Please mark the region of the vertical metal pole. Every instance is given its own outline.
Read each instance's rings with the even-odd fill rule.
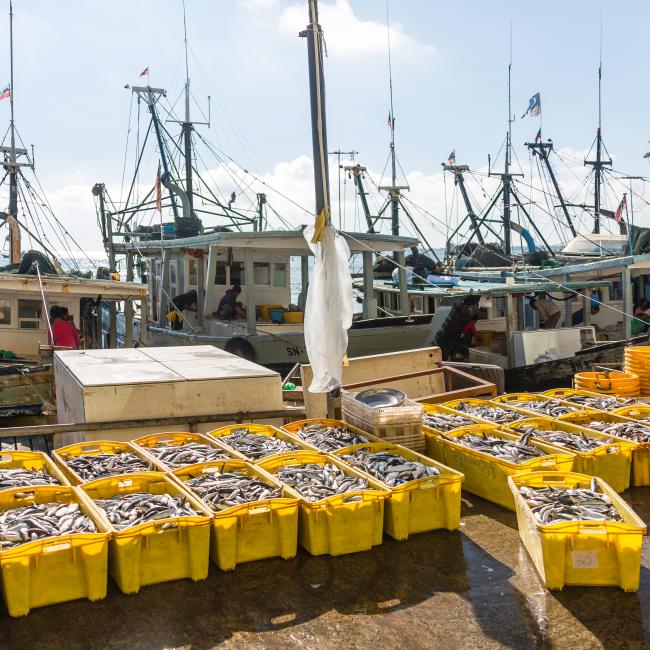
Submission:
[[[99,349],[104,349],[103,320],[103,316],[101,300],[97,306],[96,319],[96,333],[95,337]]]
[[[170,267],[171,251],[168,249],[163,249],[162,254],[161,277],[160,281],[159,302],[159,312],[158,317],[160,326],[166,324],[166,316],[170,301]]]
[[[362,255],[363,259],[363,319],[371,319],[377,317],[377,302],[374,296],[373,277],[373,260],[371,251],[363,251]]]
[[[403,250],[395,253],[395,258],[398,265],[398,274],[400,298],[400,313],[404,315],[410,315],[410,300],[408,292],[408,285],[405,264],[405,253]]]
[[[626,339],[631,338],[631,332],[633,305],[631,273],[629,267],[625,267],[621,274],[623,306],[622,304],[623,316],[623,334]]]
[[[590,289],[586,288],[582,291],[582,296],[583,312],[584,316],[583,321],[585,326],[591,325],[591,310]]]
[[[125,323],[125,338],[124,347],[129,348],[133,347],[133,306],[132,299],[130,298],[125,301],[124,311]]]
[[[506,340],[507,358],[508,367],[513,367],[516,365],[514,357],[514,332],[516,329],[516,315],[514,301],[514,297],[510,292],[506,296]]]
[[[139,341],[141,346],[148,346],[148,331],[147,326],[149,318],[149,310],[148,297],[144,295],[141,299],[140,316]]]
[[[304,255],[300,257],[301,265],[301,290],[304,292],[306,289],[309,282],[309,255]]]
[[[15,147],[14,98],[14,68],[13,45],[13,8],[11,0],[10,3],[10,110],[10,144],[11,148],[9,162],[9,214],[17,223],[18,201],[16,152]],[[10,260],[12,264],[16,264],[20,262],[21,251],[20,250],[20,233],[18,228],[10,227],[9,231],[10,235]]]
[[[215,289],[214,291],[215,282],[217,259],[217,246],[211,245],[208,251],[208,255],[207,268],[205,272],[204,291],[205,289],[204,306],[204,318],[210,318],[216,309],[215,298]]]
[[[204,284],[205,272],[204,270],[205,266],[203,257],[197,258],[197,319],[199,327],[203,328],[204,320],[204,311],[205,297]]]
[[[247,323],[249,334],[254,334],[256,330],[255,288],[254,287],[254,268],[252,252],[250,248],[244,248],[244,266],[246,299]]]
[[[564,327],[568,328],[572,327],[573,315],[573,299],[568,299],[564,304]],[[569,280],[569,275],[562,275],[562,283],[566,285]]]

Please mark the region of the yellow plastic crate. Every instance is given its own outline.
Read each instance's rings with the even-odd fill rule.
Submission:
[[[509,411],[514,412],[521,416],[520,420],[530,415],[530,412],[524,411],[522,409],[514,408],[511,405],[501,404],[488,400],[473,398],[467,398],[463,399],[458,399],[443,403],[442,406],[462,415],[469,415],[464,412],[456,409],[459,403],[467,403],[473,406],[497,407]],[[471,416],[482,422],[490,424],[503,424],[500,422],[495,422],[473,415]]]
[[[236,564],[274,557],[280,557],[287,559],[295,557],[297,550],[298,524],[298,499],[286,493],[286,487],[274,477],[256,466],[240,460],[218,461],[187,466],[174,471],[175,477],[182,482],[212,471],[242,473],[256,477],[268,485],[283,488],[283,497],[264,500],[235,506],[219,511],[214,511],[209,503],[201,499],[189,486],[185,486],[208,510],[213,511],[210,553],[211,560],[223,571],[234,569]]]
[[[543,450],[547,455],[534,458],[522,463],[512,463],[495,457],[489,454],[466,447],[454,441],[456,437],[469,433],[477,434],[482,432],[509,440],[518,440],[520,436],[493,426],[476,425],[472,427],[458,429],[440,436],[427,434],[427,446],[436,460],[463,473],[465,477],[463,489],[511,510],[515,510],[515,503],[507,482],[508,476],[537,470],[544,471],[571,471],[575,460],[575,454],[541,442],[529,441],[531,445]]]
[[[565,403],[575,406],[582,406],[570,400],[571,397],[576,396],[580,396],[600,398],[611,397],[618,397],[622,404],[626,398],[622,398],[619,396],[605,393],[601,393],[589,390],[568,388],[562,388],[558,389],[553,389],[545,391],[541,394],[553,399],[557,399]],[[600,410],[598,409],[583,409],[584,410]]]
[[[457,412],[450,408],[437,404],[428,404],[423,404],[425,417],[427,413],[445,415],[460,415],[477,424],[485,423],[488,422],[480,418],[467,414]],[[436,434],[446,433],[426,424],[426,420],[423,419],[423,430]]]
[[[149,464],[150,471],[164,471],[166,468],[141,450],[141,448],[129,442],[99,441],[94,441],[68,445],[52,451],[52,457],[58,466],[73,485],[79,485],[85,482],[81,476],[71,467],[65,462],[69,458],[73,458],[79,456],[92,456],[104,453],[111,454],[116,454],[124,452],[128,452],[133,454]]]
[[[110,522],[102,509],[95,505],[99,515],[112,534],[109,557],[109,569],[111,576],[124,593],[137,593],[142,586],[184,578],[190,578],[195,581],[207,578],[209,562],[210,530],[212,514],[197,498],[184,489],[178,481],[161,472],[148,472],[102,478],[79,486],[91,499],[107,499],[117,495],[139,492],[162,494],[185,497],[193,509],[200,514],[194,516],[159,519],[123,530],[117,530]]]
[[[285,431],[271,425],[261,424],[238,424],[225,426],[209,432],[207,436],[217,441],[219,445],[228,450],[229,454],[236,458],[250,462],[259,463],[270,455],[259,461],[254,461],[232,447],[226,442],[221,440],[223,437],[231,435],[236,429],[247,429],[251,434],[264,435],[280,439],[294,444],[300,449],[308,449],[309,447],[299,438]]]
[[[634,486],[650,486],[650,443],[633,443],[632,458],[631,484]],[[560,420],[588,428],[591,421],[599,421],[614,424],[624,422],[634,421],[634,419],[609,412],[594,410],[585,410],[575,414],[570,414],[562,416],[558,419]],[[620,440],[631,442],[625,438],[613,436]],[[650,424],[645,425],[650,429]],[[597,431],[594,429],[588,429],[591,431]]]
[[[47,455],[42,452],[34,451],[0,451],[0,470],[13,469],[18,469],[18,468],[35,471],[40,471],[44,470],[50,475],[56,478],[60,485],[69,486],[70,482],[63,473]]]
[[[607,444],[586,452],[570,450],[576,457],[573,470],[578,473],[600,477],[618,492],[622,492],[630,486],[630,478],[632,462],[632,453],[637,444],[631,442],[566,422],[541,418],[533,418],[514,423],[510,426],[511,430],[518,432],[527,426],[532,426],[546,430],[561,431],[576,434],[582,434],[590,438],[611,441]],[[561,450],[565,450],[562,446],[555,443],[546,443],[551,444]]]
[[[299,440],[300,444],[306,449],[321,453],[327,453],[316,446],[301,438],[297,433],[304,427],[311,424],[320,424],[324,426],[339,427],[343,427],[352,432],[358,435],[363,436],[369,441],[374,441],[379,442],[381,439],[367,432],[362,430],[357,427],[342,420],[322,418],[315,418],[296,421],[283,425],[282,430],[287,432]]]
[[[644,421],[645,419],[650,424],[650,404],[643,404],[639,403],[639,404],[622,407],[611,411],[612,414],[632,419]]]
[[[439,476],[425,477],[411,481],[395,487],[389,486],[380,480],[358,468],[371,480],[377,481],[383,488],[390,491],[390,498],[386,500],[384,516],[384,531],[394,539],[405,540],[412,534],[439,529],[456,530],[460,528],[461,486],[464,477],[461,473],[438,462],[399,445],[374,442],[349,446],[332,454],[339,457],[361,450],[372,453],[383,452],[398,454],[411,461],[416,461],[435,468],[441,472]],[[356,467],[342,458],[340,459],[351,467]]]
[[[524,392],[518,393],[510,393],[504,394],[492,399],[494,403],[507,406],[524,413],[537,417],[553,418],[553,416],[523,405],[524,402],[559,402],[561,406],[572,409],[576,412],[580,410],[579,406],[565,402],[555,398],[548,397],[543,394]]]
[[[596,477],[599,490],[608,495],[624,522],[580,521],[543,525],[538,522],[520,492],[521,487],[534,487],[559,486],[589,488],[593,477],[581,474],[565,472],[548,473],[544,472],[533,472],[509,477],[508,482],[514,496],[520,537],[545,585],[548,589],[561,589],[565,586],[619,586],[625,591],[637,591],[639,584],[642,538],[646,530],[645,524],[605,481]]]
[[[300,500],[298,542],[312,555],[328,554],[333,556],[369,550],[374,546],[382,543],[384,511],[384,502],[389,496],[389,492],[383,488],[379,482],[367,479],[366,475],[350,467],[334,456],[308,451],[276,455],[266,459],[258,465],[273,475],[279,468],[289,465],[303,465],[314,463],[321,465],[330,463],[336,465],[347,474],[366,479],[368,483],[369,489],[332,496],[315,502],[306,501],[294,490],[288,486],[284,487],[288,493]]]
[[[93,533],[77,533],[33,541],[0,552],[0,575],[3,599],[9,613],[13,617],[24,616],[33,608],[84,598],[93,601],[103,599],[107,592],[107,567],[109,531],[86,496],[75,488],[68,486],[38,486],[31,488],[18,487],[0,492],[0,512],[29,505],[54,502],[65,504],[77,502],[84,513],[92,518],[99,532]]]
[[[148,450],[151,448],[162,444],[166,445],[175,446],[191,443],[207,444],[223,452],[224,460],[230,459],[232,452],[216,441],[211,437],[198,433],[176,432],[163,432],[161,433],[144,436],[133,440],[132,443],[142,449],[146,455],[167,471],[172,469],[161,461],[157,460],[156,456]]]

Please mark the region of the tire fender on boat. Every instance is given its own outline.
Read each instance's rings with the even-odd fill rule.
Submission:
[[[224,347],[225,351],[250,361],[255,361],[255,351],[248,341],[240,337],[229,339]]]

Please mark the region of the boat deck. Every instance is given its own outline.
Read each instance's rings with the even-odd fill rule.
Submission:
[[[545,591],[518,537],[515,514],[472,495],[464,494],[461,532],[435,532],[416,535],[401,543],[385,538],[384,544],[367,553],[336,557],[311,557],[302,550],[294,561],[272,560],[243,565],[226,574],[211,566],[210,577],[202,582],[179,581],[145,588],[138,595],[124,596],[111,583],[107,599],[94,603],[81,601],[34,610],[27,618],[13,620],[2,614],[0,647],[19,649],[59,648],[74,649],[178,648],[199,650],[216,647],[244,649],[275,648],[462,648],[643,648],[650,645],[650,539],[644,538],[640,592],[629,595],[617,588],[567,588],[562,592]],[[645,522],[650,522],[650,488],[634,488],[623,495]]]

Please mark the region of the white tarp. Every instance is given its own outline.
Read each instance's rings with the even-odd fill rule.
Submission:
[[[348,339],[347,330],[351,327],[353,312],[353,302],[352,279],[349,267],[349,248],[344,238],[337,233],[330,223],[323,230],[321,239],[315,244],[311,243],[314,232],[314,225],[307,227],[304,232],[305,238],[315,257],[314,274],[309,286],[305,312],[304,333],[307,352],[313,372],[313,380],[308,389],[312,392],[328,392],[340,386],[342,378],[342,361],[347,349]]]

